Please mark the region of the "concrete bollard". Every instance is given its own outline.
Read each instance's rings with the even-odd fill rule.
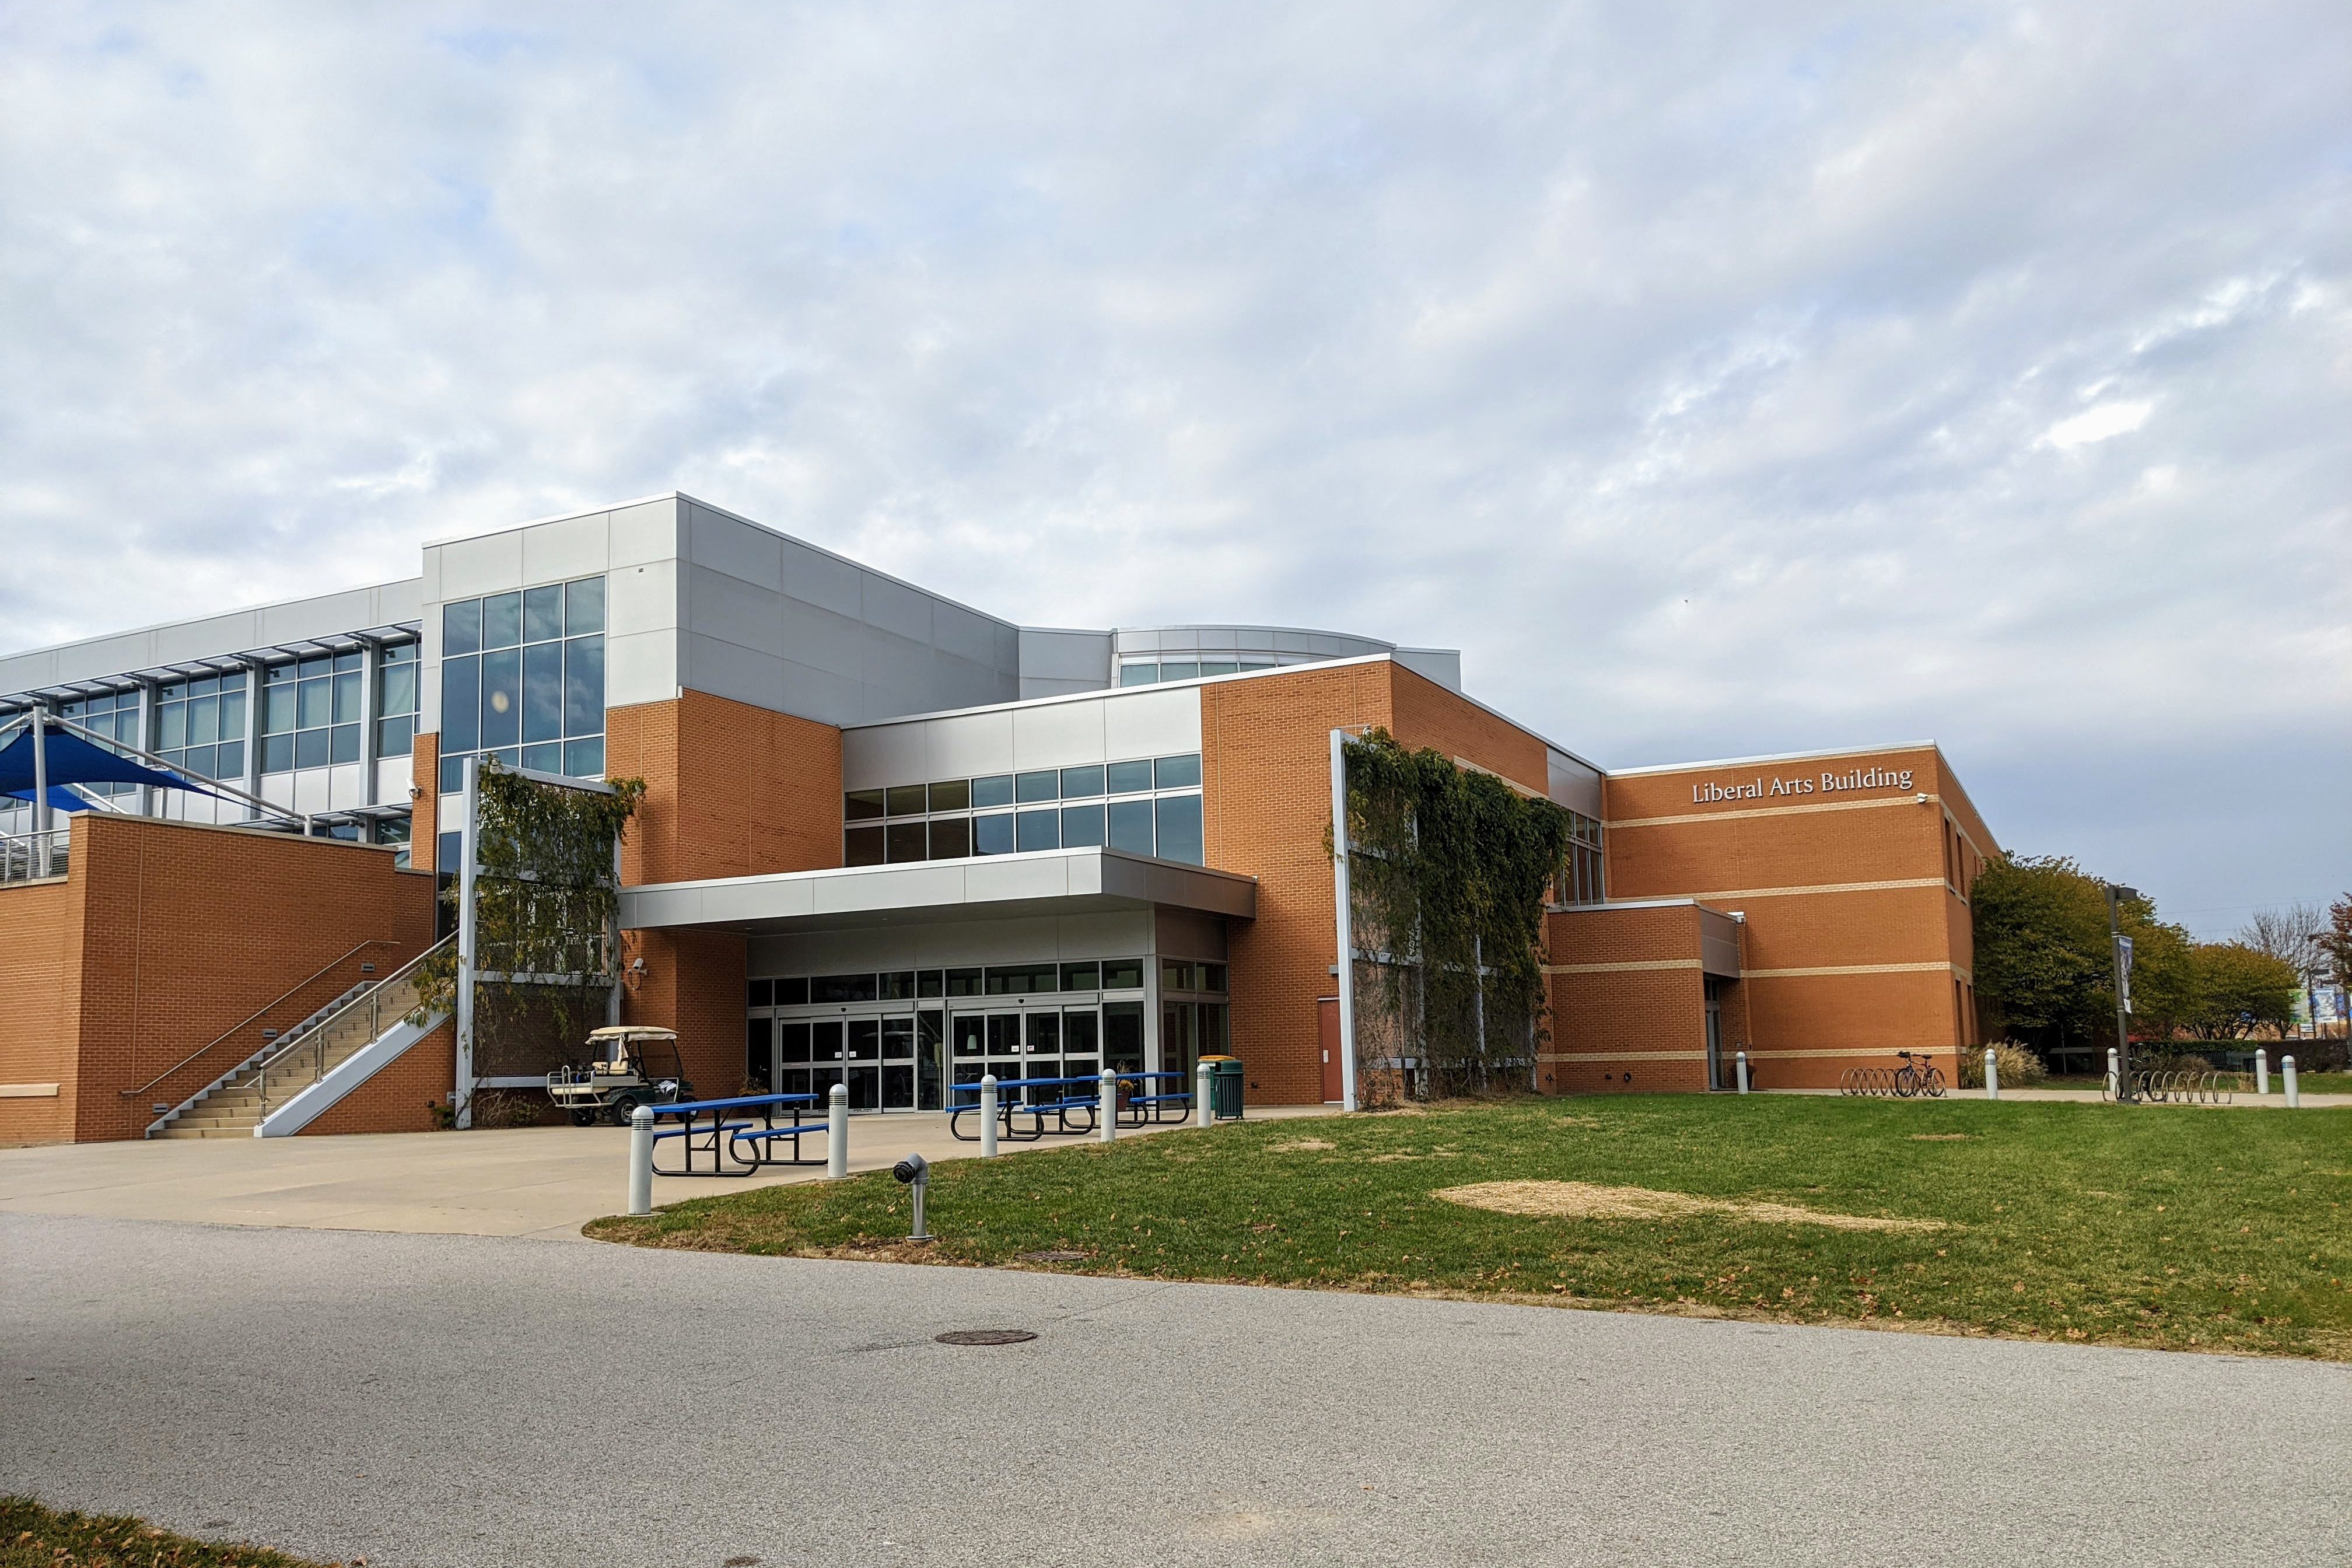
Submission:
[[[1107,1068],[1101,1072],[1097,1110],[1098,1128],[1097,1132],[1098,1142],[1108,1142],[1115,1141],[1117,1134],[1117,1098],[1118,1079],[1115,1070]]]
[[[655,1116],[651,1106],[638,1105],[632,1113],[630,1141],[627,1214],[643,1216],[651,1213],[653,1134]]]
[[[2265,1097],[2270,1091],[2270,1068],[2266,1049],[2258,1049],[2255,1054],[2256,1093]]]
[[[983,1075],[980,1087],[981,1158],[994,1158],[998,1152],[998,1128],[999,1093],[997,1078],[992,1073]]]
[[[2282,1058],[2282,1072],[2285,1103],[2288,1109],[2299,1109],[2300,1101],[2298,1075],[2295,1058],[2290,1054]]]
[[[1196,1126],[1204,1129],[1213,1125],[1213,1117],[1211,1100],[1211,1068],[1207,1062],[1199,1062],[1195,1069],[1195,1088]]]
[[[2107,1061],[2105,1083],[2108,1095],[2112,1098],[2118,1097],[2120,1093],[2118,1052],[2114,1048],[2110,1048],[2107,1053]]]
[[[1748,1055],[1743,1049],[1736,1053],[1736,1071],[1738,1092],[1744,1095],[1750,1091],[1750,1073]]]
[[[1983,1053],[1985,1093],[1988,1100],[1999,1100],[1999,1089],[1997,1054],[1994,1048],[1987,1047]]]
[[[848,1173],[848,1154],[847,1144],[848,1113],[846,1085],[835,1083],[829,1089],[828,1121],[827,1174],[830,1180],[844,1180]]]

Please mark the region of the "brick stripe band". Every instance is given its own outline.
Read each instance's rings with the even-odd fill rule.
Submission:
[[[1702,967],[1702,959],[1691,958],[1669,960],[1618,962],[1558,965],[1545,964],[1539,967],[1546,975],[1695,970]]]
[[[1944,889],[1948,884],[1939,877],[1847,883],[1704,891],[1684,896],[1702,900],[1846,893],[1927,888]]]
[[[1740,978],[1786,978],[1950,972],[1966,974],[1957,964],[1947,962],[1918,962],[1873,964],[1836,965],[1745,970]]]
[[[1703,1049],[1619,1052],[1561,1052],[1538,1053],[1538,1062],[1560,1063],[1613,1061],[1705,1060],[1707,1053]]]

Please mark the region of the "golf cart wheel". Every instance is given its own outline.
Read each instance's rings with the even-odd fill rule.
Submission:
[[[583,1108],[576,1108],[570,1111],[570,1119],[575,1127],[586,1127],[593,1125],[597,1114],[594,1110]]]
[[[639,1102],[634,1095],[622,1095],[612,1101],[610,1112],[614,1125],[625,1127],[630,1125],[634,1112]]]

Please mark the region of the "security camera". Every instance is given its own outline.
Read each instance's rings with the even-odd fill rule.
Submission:
[[[1916,804],[1923,805],[1927,805],[1929,797],[1927,794],[1923,792],[1916,795],[1915,798]]]

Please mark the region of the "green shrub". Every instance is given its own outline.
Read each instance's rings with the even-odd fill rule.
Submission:
[[[2005,1087],[2027,1087],[2046,1081],[2050,1074],[2043,1061],[2027,1047],[2015,1041],[2003,1041],[1993,1044],[2000,1082]],[[1981,1089],[1984,1085],[1983,1049],[1972,1047],[1960,1052],[1960,1087]]]

